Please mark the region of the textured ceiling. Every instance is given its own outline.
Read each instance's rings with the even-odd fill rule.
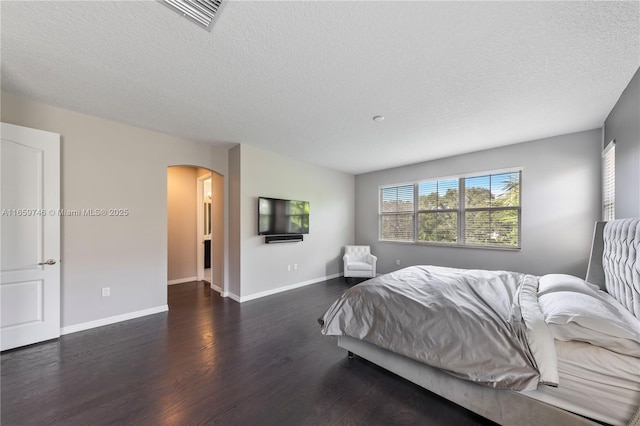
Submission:
[[[209,33],[154,1],[126,1],[16,2],[0,1],[2,91],[74,110],[216,145],[246,143],[327,167],[355,174],[555,135],[600,127],[640,64],[640,2],[484,2],[226,1]],[[383,122],[372,122],[373,115],[385,115]]]

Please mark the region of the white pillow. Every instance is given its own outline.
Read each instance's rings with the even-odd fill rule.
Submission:
[[[539,278],[538,295],[540,295],[555,291],[571,291],[589,294],[596,294],[601,290],[598,286],[587,282],[575,276],[564,274],[547,274]]]
[[[603,292],[588,291],[568,291],[558,290],[550,291],[546,290],[539,298],[539,304],[548,325],[555,339],[565,341],[582,341],[620,353],[640,357],[640,321],[629,312],[618,302],[609,295]]]

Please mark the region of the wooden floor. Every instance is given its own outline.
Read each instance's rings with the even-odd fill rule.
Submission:
[[[359,358],[349,360],[344,350],[337,347],[334,338],[322,335],[317,320],[336,297],[348,287],[343,278],[328,281],[242,304],[219,297],[200,282],[169,286],[169,312],[63,336],[57,340],[3,353],[1,357],[1,425],[243,425],[474,425],[491,423]]]

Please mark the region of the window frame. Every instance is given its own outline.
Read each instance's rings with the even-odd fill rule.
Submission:
[[[602,180],[601,203],[601,216],[603,221],[615,220],[615,206],[616,202],[615,191],[615,167],[616,163],[615,152],[615,139],[612,139],[607,145],[602,152]]]
[[[523,166],[502,169],[449,176],[424,179],[396,184],[387,184],[378,186],[378,241],[382,243],[395,243],[450,247],[475,248],[494,250],[519,251],[522,247],[522,184]],[[467,243],[465,234],[466,212],[486,211],[491,212],[508,210],[517,211],[517,234],[518,240],[516,245]],[[475,177],[489,177],[508,173],[518,173],[518,206],[485,207],[466,207],[466,180]],[[405,240],[383,239],[382,217],[393,213],[382,212],[382,190],[399,187],[413,185],[413,240]],[[419,203],[420,193],[419,188],[421,183],[430,182],[438,182],[454,179],[458,181],[458,205],[456,209],[451,208],[445,209],[421,209]],[[419,232],[420,228],[420,215],[430,213],[455,213],[457,217],[457,242],[445,242],[420,240]]]
[[[448,246],[457,243],[421,240],[419,237],[420,225],[419,214],[431,214],[435,213],[437,219],[437,213],[455,213],[457,225],[456,228],[456,237],[458,242],[462,231],[461,224],[460,213],[461,209],[460,207],[464,201],[464,192],[459,190],[465,185],[461,182],[461,178],[455,176],[453,177],[449,177],[425,180],[421,180],[414,183],[415,187],[415,202],[414,202],[416,218],[415,219],[414,242],[420,244],[425,244],[444,245]],[[420,188],[421,183],[436,182],[437,185],[441,182],[450,181],[452,180],[457,180],[458,199],[456,208],[430,209],[420,209],[419,201],[420,195],[419,187]]]
[[[401,243],[413,243],[415,240],[415,228],[416,230],[415,221],[416,219],[415,214],[415,186],[414,182],[408,182],[397,184],[380,186],[378,192],[378,241],[389,241]],[[383,211],[382,206],[382,191],[386,189],[407,187],[412,186],[413,196],[413,210],[409,210]],[[412,239],[382,239],[382,225],[383,217],[391,217],[406,216],[411,214],[412,218],[412,226],[411,233]],[[398,201],[399,197],[395,200]]]

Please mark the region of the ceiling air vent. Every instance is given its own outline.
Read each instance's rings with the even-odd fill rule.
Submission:
[[[159,1],[188,19],[211,32],[213,21],[223,0],[161,0]]]

